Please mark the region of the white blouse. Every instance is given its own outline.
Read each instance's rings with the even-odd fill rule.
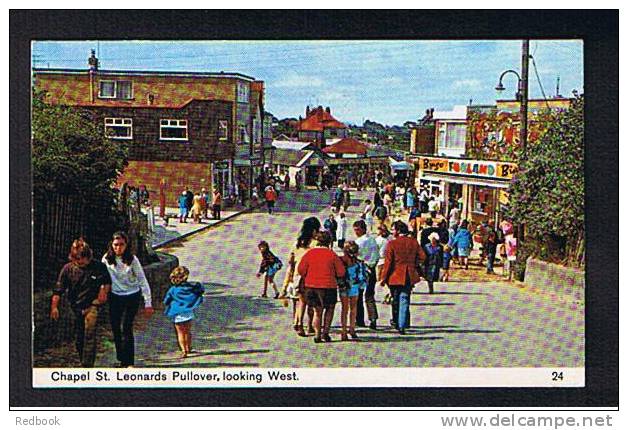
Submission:
[[[143,269],[137,257],[133,255],[133,260],[130,266],[125,264],[120,257],[116,257],[115,265],[110,265],[104,256],[102,262],[106,265],[112,280],[112,293],[117,295],[124,296],[134,294],[141,290],[145,303],[145,307],[152,307],[151,295],[151,291]]]

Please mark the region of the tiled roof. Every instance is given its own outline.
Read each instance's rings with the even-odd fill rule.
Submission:
[[[323,152],[327,153],[346,154],[350,154],[367,155],[367,148],[364,144],[353,138],[344,138],[336,143],[323,149]]]
[[[298,131],[323,131],[327,128],[338,128],[343,129],[348,127],[337,120],[321,106],[320,106],[310,111],[309,115],[304,119],[300,121],[297,127]]]

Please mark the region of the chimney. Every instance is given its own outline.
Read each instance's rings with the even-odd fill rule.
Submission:
[[[329,115],[331,111],[330,112],[330,107],[329,106],[327,107],[326,108],[325,110]]]
[[[90,57],[88,60],[89,70],[92,71],[97,71],[99,66],[99,61],[96,56],[95,50],[93,49],[92,48]]]
[[[310,108],[308,104],[306,107],[306,116],[307,118],[310,114]]]

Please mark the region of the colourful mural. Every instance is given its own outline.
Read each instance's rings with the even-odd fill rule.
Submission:
[[[520,114],[517,107],[503,106],[489,108],[470,108],[467,117],[467,151],[466,156],[471,158],[489,160],[517,161],[520,148]],[[528,144],[534,144],[545,131],[552,120],[552,111],[546,107],[540,108],[533,107],[528,113]],[[563,98],[558,105],[552,100],[548,103],[553,110],[566,108]]]

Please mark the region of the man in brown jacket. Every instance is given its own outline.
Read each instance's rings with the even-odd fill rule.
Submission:
[[[410,296],[413,286],[421,280],[420,264],[425,258],[425,253],[414,238],[408,237],[409,231],[407,225],[401,221],[395,221],[392,226],[393,240],[389,242],[386,248],[384,265],[382,271],[382,285],[387,285],[390,289],[393,299],[391,324],[403,335],[410,324]]]

